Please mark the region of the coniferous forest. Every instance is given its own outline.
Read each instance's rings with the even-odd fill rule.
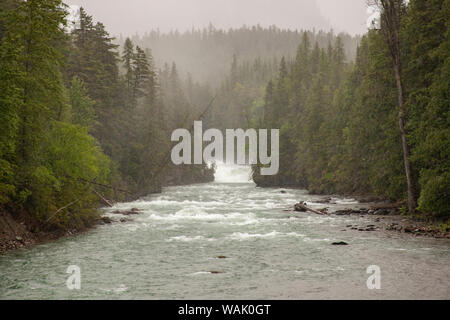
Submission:
[[[378,2],[382,9],[380,22],[361,37],[327,31],[291,31],[257,26],[226,30],[210,28],[164,34],[154,31],[142,36],[115,39],[107,32],[108,28],[81,8],[77,24],[67,20],[67,8],[61,0],[2,0],[0,6],[0,208],[16,217],[27,216],[34,230],[82,229],[93,224],[99,215],[97,209],[111,201],[131,200],[160,191],[163,186],[207,182],[214,180],[214,169],[206,165],[176,166],[170,163],[170,133],[177,128],[189,128],[200,116],[208,128],[280,128],[280,172],[274,176],[259,176],[259,170],[254,170],[253,178],[257,185],[304,188],[316,194],[367,195],[400,203],[404,213],[426,218],[448,219],[450,215],[450,142],[449,88],[450,70],[450,0],[386,0]]]
[[[403,203],[405,212],[440,217],[448,217],[450,213],[450,190],[449,71],[449,29],[450,1],[412,1],[407,5],[401,1],[382,1],[383,10],[379,27],[369,31],[362,39],[358,47],[355,60],[348,62],[342,42],[339,37],[326,48],[321,49],[305,35],[295,57],[290,61],[281,60],[277,77],[268,82],[265,92],[262,126],[276,126],[281,128],[280,174],[273,178],[254,177],[261,185],[281,185],[302,186],[315,193],[371,194]]]
[[[96,22],[81,8],[78,27],[69,29],[66,19],[66,8],[60,0],[14,1],[1,2],[1,94],[2,121],[1,130],[1,207],[17,214],[24,213],[36,219],[40,228],[82,228],[90,225],[98,218],[97,207],[109,203],[106,199],[125,200],[160,191],[161,185],[209,181],[213,180],[213,171],[206,166],[188,166],[179,169],[167,164],[167,154],[170,150],[170,132],[175,128],[187,126],[195,112],[186,95],[175,66],[167,73],[160,74],[153,63],[151,52],[128,41],[120,50],[101,22]]]

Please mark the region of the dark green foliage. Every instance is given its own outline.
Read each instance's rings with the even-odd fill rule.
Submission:
[[[260,177],[255,170],[254,179],[260,185],[294,185],[308,188],[311,192],[355,194],[372,193],[389,199],[402,201],[406,199],[406,185],[398,124],[397,92],[390,54],[380,30],[371,30],[362,40],[358,49],[355,63],[347,63],[339,36],[327,49],[321,49],[317,44],[311,50],[306,33],[297,51],[296,60],[289,62],[287,80],[282,75],[286,74],[284,62],[280,63],[278,79],[269,83],[266,89],[264,127],[277,127],[281,128],[280,147],[280,171],[277,177]],[[446,218],[450,215],[449,182],[450,171],[449,92],[450,67],[449,50],[449,1],[439,0],[432,1],[416,0],[410,2],[401,20],[402,62],[405,67],[403,73],[407,111],[406,124],[414,177],[418,180],[419,211]]]
[[[99,182],[108,183],[109,161],[102,153],[95,140],[86,131],[92,120],[92,103],[84,91],[81,81],[74,78],[68,95],[62,79],[63,57],[61,49],[67,40],[64,30],[66,12],[60,0],[31,0],[26,2],[17,0],[3,18],[5,31],[0,48],[0,62],[2,71],[0,81],[0,97],[2,132],[0,143],[0,202],[15,211],[22,210],[28,211],[46,227],[71,227],[80,228],[92,223],[96,216],[95,207],[99,200],[92,192],[92,186],[87,182],[95,180]]]
[[[71,85],[69,89],[69,96],[71,108],[71,122],[79,125],[89,129],[91,128],[94,122],[95,118],[95,113],[94,106],[95,102],[88,96],[87,91],[85,87],[84,82],[75,76],[72,80]]]
[[[41,221],[60,227],[82,227],[90,225],[97,216],[96,209],[99,199],[92,191],[94,187],[89,181],[106,184],[110,182],[110,167],[108,158],[102,153],[94,138],[87,134],[87,130],[68,123],[55,122],[47,133],[45,141],[42,147],[43,164],[35,169],[31,176],[32,182],[31,191],[34,199],[30,204],[32,209]],[[68,210],[57,210],[70,204]]]
[[[120,60],[111,38],[100,23],[94,24],[91,17],[81,8],[79,26],[71,33],[72,43],[66,75],[67,79],[74,77],[81,79],[87,92],[83,89],[78,94],[79,107],[89,110],[88,114],[92,114],[89,100],[85,100],[86,93],[94,102],[95,121],[90,132],[96,137],[105,153],[110,157],[119,174],[116,180],[117,186],[128,190],[137,196],[160,190],[166,176],[178,175],[178,171],[172,173],[173,167],[165,160],[170,152],[170,134],[173,129],[180,127],[189,127],[198,111],[186,98],[186,88],[179,76],[175,64],[158,78],[150,50],[145,50],[136,45],[127,37]],[[78,83],[70,91],[80,91]],[[191,169],[186,167],[182,171],[187,172]],[[84,116],[83,120],[93,118]]]
[[[403,30],[403,38],[409,49],[407,53],[408,65],[407,72],[408,80],[407,87],[409,95],[408,103],[409,109],[409,128],[414,146],[412,157],[421,190],[419,201],[419,211],[428,212],[441,216],[450,216],[450,208],[449,190],[450,182],[450,116],[449,112],[450,74],[450,30],[449,26],[450,16],[450,0],[435,0],[431,1],[417,0],[410,3]]]
[[[65,7],[60,0],[40,0],[18,1],[1,2],[0,31],[0,206],[14,212],[25,211],[41,223],[44,229],[59,228],[81,228],[91,225],[98,217],[97,207],[102,196],[119,200],[129,195],[136,197],[160,190],[161,184],[166,182],[160,172],[166,168],[174,170],[163,161],[169,151],[170,127],[165,124],[166,116],[151,52],[135,47],[130,40],[123,56],[125,75],[121,76],[117,48],[101,23],[93,23],[93,19],[81,8],[78,26],[68,34],[65,28]],[[190,182],[210,181],[212,172],[201,166],[194,168],[183,168],[182,175],[191,176]],[[178,97],[172,107],[187,106],[181,82],[176,76],[175,66],[171,77],[178,87],[169,89],[166,93]],[[118,193],[118,189],[128,189],[127,193]],[[175,122],[173,114],[168,120]]]
[[[18,110],[21,108],[22,102],[21,98],[23,90],[18,84],[21,74],[21,70],[17,58],[19,52],[18,48],[14,47],[10,42],[3,41],[0,51],[0,88],[0,205],[7,203],[15,192],[14,174],[16,162],[15,157],[19,124],[19,115]]]

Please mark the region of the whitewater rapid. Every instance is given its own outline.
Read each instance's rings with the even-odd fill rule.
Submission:
[[[252,170],[250,166],[246,165],[235,165],[227,164],[220,162],[216,165],[215,180],[216,183],[247,183],[252,182]]]

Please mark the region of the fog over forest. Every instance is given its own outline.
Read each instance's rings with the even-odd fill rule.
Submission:
[[[326,48],[335,35],[341,34],[346,56],[349,61],[354,59],[361,35],[367,31],[366,22],[369,16],[365,0],[346,0],[342,1],[322,0],[283,0],[279,1],[269,0],[223,1],[215,0],[153,1],[134,0],[132,1],[76,0],[67,1],[71,8],[73,21],[77,21],[76,17],[81,6],[97,20],[105,24],[107,31],[116,38],[114,42],[122,47],[127,37],[142,48],[151,49],[157,69],[164,69],[166,64],[176,63],[181,77],[217,86],[221,84],[224,75],[228,73],[234,54],[240,63],[252,63],[256,57],[266,61],[277,61],[283,56],[289,59],[294,57],[305,30],[309,30],[313,44],[316,40],[321,48]],[[312,35],[317,32],[317,37]]]
[[[264,27],[275,25],[281,28],[298,29],[319,29],[328,30],[332,28],[337,32],[347,32],[353,35],[365,33],[367,17],[366,1],[362,0],[254,0],[182,0],[168,0],[164,1],[150,0],[133,0],[129,1],[113,0],[69,0],[68,4],[82,6],[96,18],[108,26],[108,31],[114,35],[122,34],[126,36],[136,33],[144,33],[153,29],[158,29],[162,32],[167,32],[173,30],[185,31],[193,27],[198,28],[206,27],[211,23],[218,28],[240,27],[245,24],[250,26],[259,24]]]

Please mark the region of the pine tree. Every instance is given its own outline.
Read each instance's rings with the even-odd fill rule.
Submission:
[[[134,82],[135,75],[134,74],[133,65],[135,58],[134,46],[130,38],[127,38],[124,45],[122,56],[122,60],[125,71],[125,80],[127,96],[126,100],[128,106],[135,106],[134,96],[133,92]]]
[[[46,128],[45,122],[52,118],[56,118],[64,102],[63,87],[61,82],[60,67],[62,60],[62,56],[58,48],[53,45],[64,38],[64,19],[66,14],[60,0],[31,0],[18,3],[16,8],[11,11],[7,17],[8,32],[6,36],[4,46],[20,45],[20,51],[17,56],[17,61],[21,76],[15,85],[21,90],[20,103],[21,107],[18,111],[19,123],[17,146],[17,161],[21,167],[20,174],[21,188],[24,193],[29,186],[26,176],[35,170],[39,164],[39,147]]]
[[[8,39],[3,39],[0,48],[0,78],[0,206],[10,201],[15,191],[14,175],[15,163],[16,159],[15,154],[16,150],[19,125],[19,112],[22,108],[22,96],[23,90],[19,85],[22,76],[22,72],[18,61],[19,49],[15,45],[15,41],[8,41]]]
[[[132,70],[134,78],[133,87],[133,100],[136,104],[139,99],[145,96],[144,89],[149,88],[148,83],[149,81],[153,81],[150,78],[152,77],[150,69],[150,65],[146,55],[144,51],[137,45],[135,57],[133,61],[133,70]]]
[[[442,0],[431,1],[415,0],[410,2],[402,31],[402,38],[408,51],[407,53],[408,63],[405,70],[406,76],[408,115],[408,128],[413,143],[412,160],[420,186],[419,210],[425,213],[433,213],[437,216],[446,216],[450,213],[448,192],[450,185],[450,148],[449,131],[450,123],[448,113],[450,62],[447,54],[450,47],[448,22],[450,2]]]

